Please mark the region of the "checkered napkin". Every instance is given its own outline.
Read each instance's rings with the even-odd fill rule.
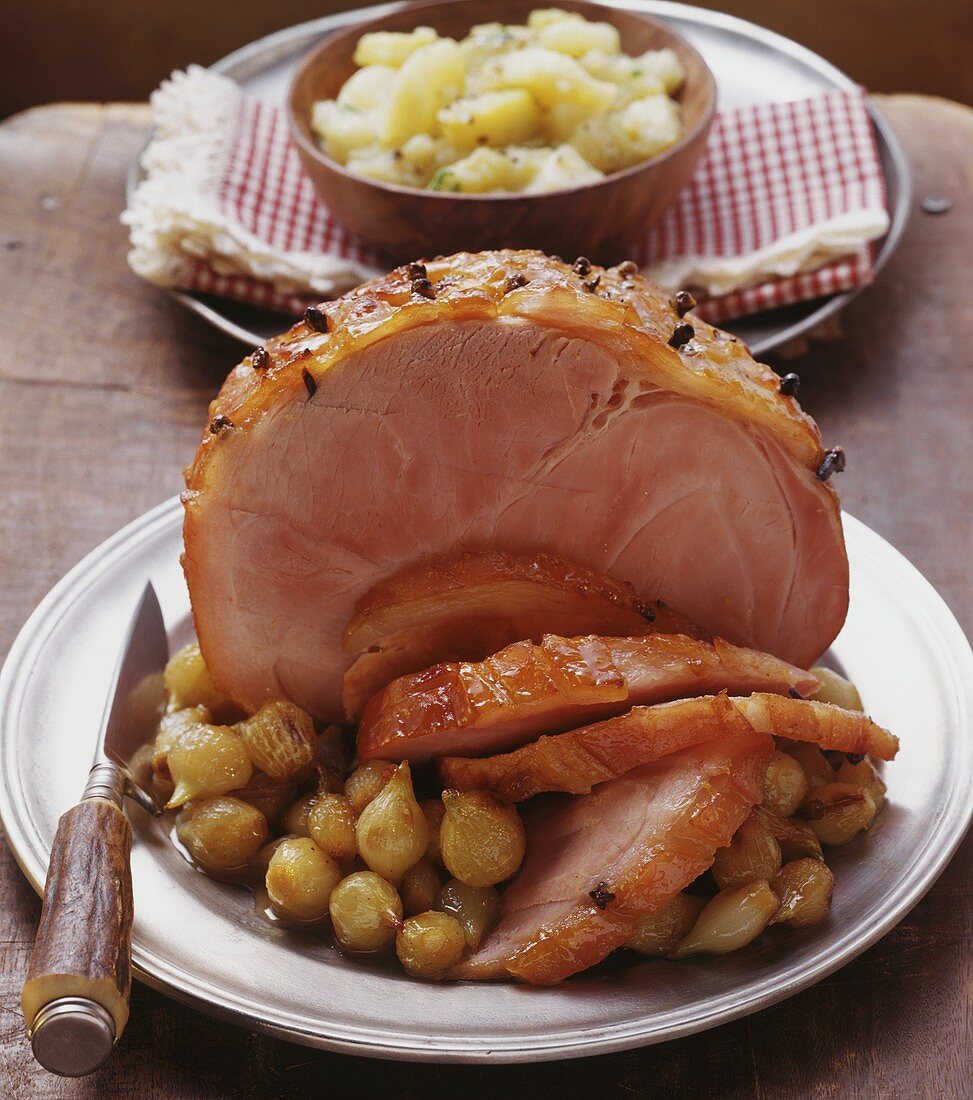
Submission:
[[[706,152],[691,182],[659,223],[631,251],[651,279],[670,289],[692,287],[705,317],[721,321],[863,285],[872,275],[871,243],[888,229],[884,183],[863,91],[857,88],[793,102],[726,108],[717,115]],[[388,267],[360,241],[346,233],[318,199],[289,140],[284,112],[249,97],[225,77],[195,66],[168,79],[152,97],[156,131],[143,157],[144,177],[123,217],[131,233],[130,264],[137,273],[156,284],[228,297],[297,314],[307,302],[336,295]]]

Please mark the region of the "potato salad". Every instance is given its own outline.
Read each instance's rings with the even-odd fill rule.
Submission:
[[[357,175],[397,185],[458,193],[547,192],[590,182],[658,155],[678,141],[681,133],[680,107],[673,97],[685,79],[679,58],[668,48],[632,57],[621,52],[618,30],[610,23],[589,21],[577,14],[550,8],[531,12],[526,25],[477,24],[462,41],[440,36],[431,28],[421,26],[409,33],[377,32],[361,36],[353,58],[360,67],[342,86],[336,99],[316,102],[311,123],[325,154]]]

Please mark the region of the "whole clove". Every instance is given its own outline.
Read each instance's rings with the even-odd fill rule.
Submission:
[[[600,910],[605,910],[610,902],[615,900],[616,895],[609,891],[605,882],[600,882],[595,889],[589,892],[589,895]]]
[[[695,330],[692,324],[682,321],[677,323],[668,341],[669,346],[678,349],[682,347],[690,341],[695,336]]]
[[[307,325],[314,330],[321,333],[327,333],[330,327],[328,318],[326,312],[321,307],[312,305],[305,310],[304,316],[304,320]]]
[[[782,396],[796,397],[800,388],[800,378],[798,374],[792,372],[783,376],[780,381],[779,392]]]
[[[697,304],[696,300],[690,292],[686,290],[680,290],[675,295],[671,301],[672,307],[680,318],[693,309]]]
[[[578,276],[585,277],[591,273],[592,265],[588,258],[580,255],[574,262],[572,269]]]
[[[842,447],[838,446],[826,450],[822,461],[815,471],[816,477],[822,481],[826,481],[835,473],[843,472],[846,467],[846,456]]]

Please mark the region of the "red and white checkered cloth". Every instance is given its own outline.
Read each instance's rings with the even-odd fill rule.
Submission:
[[[871,241],[887,228],[884,181],[863,91],[856,89],[793,102],[726,108],[716,118],[706,152],[692,180],[660,223],[632,245],[633,256],[663,285],[701,287],[699,312],[715,322],[830,294],[869,282],[872,272]],[[388,265],[340,227],[317,197],[290,141],[283,111],[224,87],[224,102],[232,106],[230,136],[222,135],[225,155],[174,188],[170,181],[172,165],[154,182],[152,145],[144,161],[149,175],[125,218],[132,227],[132,267],[153,281],[299,313],[307,302],[344,289]],[[168,119],[168,139],[178,152],[181,125],[205,129],[198,97]],[[229,81],[197,69],[179,76],[185,81]],[[199,192],[201,233],[192,224],[195,187]],[[177,212],[164,208],[181,191]],[[181,88],[175,79],[165,89]]]

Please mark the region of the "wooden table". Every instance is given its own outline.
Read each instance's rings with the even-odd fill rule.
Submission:
[[[118,223],[125,171],[146,130],[147,112],[143,106],[62,105],[32,111],[0,125],[0,634],[0,654],[45,592],[80,557],[123,524],[179,489],[181,467],[194,451],[209,398],[241,350],[129,273],[124,263],[125,235]],[[277,1098],[319,1095],[405,1097],[490,1094],[709,1097],[956,1097],[973,1097],[973,842],[968,838],[941,879],[903,923],[862,957],[808,991],[748,1019],[662,1046],[573,1063],[517,1067],[439,1067],[360,1060],[303,1049],[214,1021],[138,985],[133,991],[131,1023],[109,1066],[91,1079],[69,1082],[49,1077],[32,1062],[23,1033],[18,994],[40,907],[4,845],[0,852],[0,1097]],[[953,208],[936,217],[916,209],[900,251],[876,283],[844,312],[840,329],[786,363],[802,373],[802,404],[819,420],[827,442],[845,444],[850,464],[839,485],[847,508],[899,547],[940,590],[969,634],[973,629],[970,565],[973,548],[973,301],[968,274],[973,244],[973,111],[943,101],[897,96],[881,102],[913,156],[918,197],[948,196]]]

